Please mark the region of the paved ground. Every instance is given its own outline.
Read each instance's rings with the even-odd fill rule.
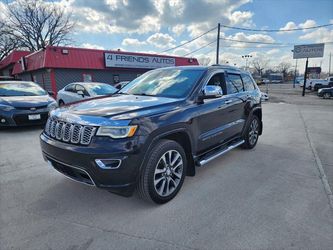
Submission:
[[[288,86],[275,86],[270,89],[273,103],[264,103],[264,133],[255,149],[250,151],[237,149],[216,160],[199,170],[196,177],[188,177],[181,191],[173,201],[162,206],[154,206],[141,201],[137,196],[125,198],[100,190],[72,182],[51,169],[43,162],[39,148],[38,135],[41,130],[37,128],[29,128],[0,131],[0,249],[259,249],[276,248],[333,249],[333,214],[318,169],[318,165],[313,152],[317,152],[328,179],[333,180],[333,171],[328,171],[333,165],[332,148],[333,100],[321,100],[312,95],[303,100]],[[284,88],[289,93],[287,97],[278,92]]]

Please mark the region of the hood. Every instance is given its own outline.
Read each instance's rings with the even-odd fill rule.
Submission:
[[[0,103],[12,106],[16,108],[27,107],[36,107],[45,106],[49,104],[50,102],[54,101],[51,97],[47,95],[42,95],[44,96],[0,96]]]
[[[179,99],[160,97],[143,96],[131,95],[113,95],[115,96],[98,98],[83,102],[79,103],[63,108],[59,110],[60,112],[69,113],[73,115],[96,116],[107,117],[111,117],[115,120],[120,119],[118,120],[132,119],[136,117],[150,115],[165,112],[177,107],[177,105],[180,101]]]

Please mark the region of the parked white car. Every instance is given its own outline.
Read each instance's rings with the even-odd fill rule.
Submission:
[[[305,87],[306,89],[310,89],[311,91],[312,87],[312,79],[306,79],[306,83]],[[300,81],[299,86],[303,88],[304,82],[305,81]]]
[[[116,88],[108,84],[95,82],[74,82],[76,83],[71,83],[66,86],[58,92],[57,98],[57,102],[60,106],[71,103],[79,101],[85,100],[99,96],[111,95],[112,94],[116,92],[117,90]]]

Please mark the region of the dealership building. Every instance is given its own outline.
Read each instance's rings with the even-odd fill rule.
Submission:
[[[197,59],[193,58],[178,57],[172,56],[129,52],[66,47],[60,47],[48,46],[47,48],[28,54],[26,52],[21,56],[14,51],[15,57],[10,55],[0,62],[0,75],[9,74],[17,79],[29,81],[33,81],[39,84],[45,89],[55,93],[68,84],[74,82],[87,82],[92,81],[113,84],[123,81],[129,81],[149,70],[162,67],[193,65],[198,65]],[[9,64],[11,68],[8,70]]]

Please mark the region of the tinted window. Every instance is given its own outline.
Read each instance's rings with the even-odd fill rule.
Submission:
[[[65,91],[74,92],[75,92],[75,85],[73,84],[69,85],[65,88]]]
[[[222,89],[224,94],[225,92],[226,94],[225,78],[223,73],[219,73],[217,74],[216,74],[212,76],[207,84],[207,85],[211,85],[220,86]]]
[[[165,69],[160,69],[149,71],[137,78],[132,81],[125,86],[120,93],[124,93],[136,95],[161,96],[162,97],[181,98],[187,96],[201,77],[205,71],[200,69],[192,69],[170,68],[163,68]]]
[[[89,94],[85,88],[81,85],[80,84],[76,84],[75,86],[76,92],[81,91],[85,94],[83,95],[89,96]]]
[[[11,82],[7,83],[0,83],[0,96],[36,96],[47,95],[46,91],[36,84],[31,82]]]
[[[242,75],[242,78],[244,86],[245,91],[250,91],[255,89],[255,87],[254,83],[251,78],[252,77],[250,77],[247,75]]]
[[[89,90],[89,92],[96,94],[94,95],[109,95],[114,93],[118,90],[110,85],[106,84],[100,84],[96,83],[94,84],[88,84],[84,86]]]
[[[240,75],[234,74],[228,74],[228,77],[226,82],[227,86],[228,94],[236,93],[244,91],[243,90],[243,84]]]

